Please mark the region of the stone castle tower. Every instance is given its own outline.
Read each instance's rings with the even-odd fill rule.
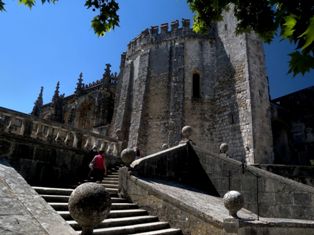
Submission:
[[[245,160],[250,164],[272,162],[272,139],[270,115],[270,108],[267,77],[265,71],[263,50],[261,41],[254,34],[235,35],[236,22],[232,13],[226,13],[224,21],[214,26],[208,35],[198,35],[191,30],[189,20],[183,20],[181,28],[178,21],[172,22],[169,30],[167,24],[162,24],[160,28],[156,26],[145,30],[137,37],[129,43],[127,52],[122,55],[119,82],[116,94],[115,109],[111,126],[112,130],[120,129],[128,147],[138,146],[146,155],[159,151],[163,144],[176,145],[181,139],[181,128],[185,125],[193,126],[194,132],[192,140],[198,146],[211,152],[217,153],[221,142],[229,143],[229,156],[238,160]]]
[[[207,35],[196,34],[190,27],[190,20],[185,20],[172,22],[169,29],[168,24],[163,24],[159,27],[155,26],[145,30],[137,37],[129,43],[127,52],[122,54],[119,77],[111,73],[108,63],[103,78],[89,85],[83,83],[81,74],[74,94],[67,97],[60,96],[56,106],[54,102],[40,107],[40,117],[56,121],[56,116],[62,122],[73,127],[87,129],[114,136],[116,131],[120,130],[119,136],[124,143],[124,147],[139,147],[144,155],[160,151],[163,144],[171,146],[178,144],[181,139],[181,128],[186,125],[192,126],[194,131],[192,139],[196,145],[213,153],[218,153],[220,143],[227,143],[229,147],[229,157],[252,164],[257,163],[269,163],[273,161],[272,145],[271,116],[268,89],[268,82],[265,70],[263,49],[261,41],[253,34],[235,35],[236,20],[231,12],[225,14],[224,21],[214,25]]]

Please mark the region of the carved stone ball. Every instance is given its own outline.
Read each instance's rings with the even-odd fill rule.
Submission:
[[[193,130],[191,126],[185,126],[182,128],[182,132],[181,130],[183,138],[189,139],[192,134]]]
[[[243,207],[244,203],[244,199],[241,193],[237,191],[230,191],[226,193],[223,198],[224,205],[229,211],[229,215],[231,215],[233,217],[237,218],[237,212]]]
[[[219,148],[220,149],[220,153],[227,153],[228,149],[228,144],[226,143],[222,143]]]
[[[135,157],[135,152],[134,150],[130,148],[128,148],[124,149],[121,153],[121,158],[124,163],[126,166],[130,166],[131,163],[135,160],[136,156]]]
[[[70,214],[82,227],[91,228],[98,224],[105,219],[108,215],[110,211],[111,205],[111,201],[110,194],[106,191],[104,186],[96,183],[88,182],[90,183],[85,183],[80,185],[72,192],[70,196],[68,205]]]

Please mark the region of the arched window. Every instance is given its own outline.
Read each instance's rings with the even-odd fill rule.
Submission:
[[[200,75],[198,73],[194,73],[193,75],[193,79],[192,90],[193,94],[192,97],[195,98],[199,98],[201,97],[200,90]]]

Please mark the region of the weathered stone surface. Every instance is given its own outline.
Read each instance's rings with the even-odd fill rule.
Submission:
[[[179,143],[181,139],[181,128],[187,124],[193,126],[193,142],[197,145],[212,152],[219,153],[219,143],[224,142],[229,145],[229,156],[234,159],[243,160],[249,163],[271,162],[272,158],[272,136],[271,132],[267,80],[264,65],[264,56],[261,42],[252,34],[240,35],[235,35],[236,21],[232,13],[227,13],[224,21],[216,25],[208,35],[195,34],[192,30],[186,27],[180,28],[175,27],[170,31],[164,31],[158,34],[158,27],[151,30],[151,34],[142,34],[130,43],[122,65],[120,84],[117,90],[120,98],[116,100],[116,107],[113,122],[114,129],[119,127],[124,133],[126,142],[125,146],[132,147],[138,146],[145,156],[160,150],[160,146],[165,142],[171,147]]]
[[[314,220],[314,197],[310,196],[314,194],[313,187],[308,186],[255,167],[243,165],[241,162],[209,153],[202,150],[196,146],[193,147],[202,166],[220,196],[231,190],[237,190],[244,196],[244,207],[256,213],[257,211],[257,202],[259,206],[259,212],[261,216],[304,219]],[[304,205],[301,210],[300,205]]]
[[[225,206],[229,211],[229,215],[230,215],[233,217],[237,218],[237,212],[243,207],[244,203],[244,199],[242,195],[237,191],[228,191],[223,197],[224,204]]]
[[[135,155],[135,151],[133,149],[129,148],[125,149],[121,152],[121,158],[124,163],[128,166],[130,166],[130,164],[134,161],[136,156]]]
[[[57,234],[64,235],[73,235],[77,233],[41,198],[26,182],[13,168],[0,165],[0,231],[1,235],[11,235],[15,234],[32,235],[40,235],[49,234],[53,235]]]
[[[100,184],[89,182],[91,183],[85,183],[78,186],[71,194],[69,200],[69,211],[72,217],[84,228],[92,228],[103,220],[108,216],[111,206],[111,201],[110,194],[106,190],[104,186]]]

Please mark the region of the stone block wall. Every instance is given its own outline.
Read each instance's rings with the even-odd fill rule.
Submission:
[[[223,196],[228,190],[236,190],[240,192],[244,195],[245,207],[246,208],[265,217],[273,217],[292,218],[312,220],[314,219],[314,189],[311,187],[257,168],[255,167],[244,165],[240,162],[224,157],[217,156],[204,151],[194,146],[194,148],[196,155],[199,159],[201,164],[220,196]]]
[[[249,164],[268,162],[272,161],[272,140],[270,124],[269,102],[267,82],[264,67],[263,51],[259,39],[243,35],[235,35],[236,22],[232,12],[228,12],[223,22],[213,26],[212,30],[206,35],[195,34],[190,27],[188,20],[183,20],[181,29],[176,21],[169,32],[167,24],[163,24],[160,29],[156,26],[144,31],[129,44],[128,49],[122,62],[122,79],[118,89],[119,97],[116,102],[113,127],[123,130],[127,147],[139,147],[144,155],[151,154],[160,150],[162,145],[174,146],[181,140],[181,128],[186,125],[194,127],[194,134],[192,139],[195,143],[211,152],[218,153],[220,144],[224,142],[228,143],[231,157],[238,160],[245,159]],[[256,93],[260,94],[259,99],[251,99]],[[195,76],[199,76],[199,82],[194,81]]]
[[[190,203],[179,198],[169,194],[166,191],[168,190],[163,190],[150,181],[143,180],[130,175],[127,169],[120,168],[119,173],[119,180],[120,184],[119,189],[123,196],[129,198],[151,214],[157,216],[161,219],[169,222],[172,227],[180,228],[185,235],[199,235],[204,234],[219,235],[223,235],[222,220],[211,215],[210,208],[207,215],[207,211],[199,211],[197,206],[192,205],[190,204],[195,204],[201,207],[206,207],[211,208],[211,206],[216,207],[218,206],[209,204],[205,205],[200,202],[195,201]],[[183,190],[175,193],[187,193]],[[226,211],[224,211],[225,215],[227,215]],[[189,198],[192,200],[196,198]],[[193,192],[191,192],[192,196]]]
[[[92,156],[88,156],[88,152],[71,148],[63,147],[56,144],[48,144],[41,141],[18,136],[2,134],[0,137],[0,143],[1,147],[0,152],[1,161],[6,162],[20,173],[25,179],[29,183],[33,185],[56,186],[67,186],[75,183],[87,177],[88,171],[88,164]]]
[[[2,134],[0,136],[0,162],[11,166],[22,175],[27,182],[32,185],[55,186],[64,186],[75,185],[80,181],[88,178],[89,169],[88,165],[97,152],[89,151],[73,148],[51,143],[51,145],[43,141],[11,134]],[[109,167],[121,162],[121,159],[107,152],[106,155],[106,162]]]
[[[220,139],[229,144],[230,150],[230,155],[235,159],[242,160],[244,154],[246,162],[250,164],[268,162],[272,162],[273,158],[272,147],[272,138],[270,118],[270,107],[268,89],[268,81],[266,75],[263,50],[261,41],[256,35],[250,34],[246,34],[236,35],[235,31],[237,23],[232,10],[232,5],[231,10],[224,13],[224,20],[216,25],[220,41],[219,61],[219,65],[227,64],[228,60],[221,55],[226,55],[229,60],[229,66],[232,79],[226,80],[227,76],[218,78],[217,84],[221,86],[218,92],[220,93],[219,98],[222,98],[222,103],[226,103],[224,108],[223,104],[221,108],[229,109],[229,113],[223,112],[221,115],[223,120],[227,114],[229,117],[229,124],[225,127],[221,127],[216,130],[215,136],[218,136],[221,128],[223,132],[229,125],[232,135],[224,134]],[[221,65],[218,71],[224,70]]]

